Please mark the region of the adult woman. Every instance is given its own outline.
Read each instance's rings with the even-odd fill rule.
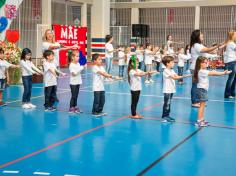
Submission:
[[[226,84],[224,96],[226,98],[235,98],[236,74],[236,43],[235,45],[236,39],[236,31],[232,31],[228,32],[228,37],[226,45],[225,57],[224,60],[226,69],[231,70],[233,71],[230,73]]]
[[[211,47],[208,48],[203,45],[204,37],[200,30],[194,30],[191,35],[190,46],[191,59],[192,63],[191,62],[190,69],[192,73],[194,73],[195,65],[196,65],[196,61],[199,56],[205,56],[206,53],[210,53],[221,46],[221,45],[223,46],[225,44],[218,45]],[[197,102],[196,97],[197,82],[196,84],[193,80],[192,84],[191,95],[192,107],[194,107],[199,108],[200,106],[199,102]]]

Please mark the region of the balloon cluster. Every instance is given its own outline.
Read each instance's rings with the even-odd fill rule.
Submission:
[[[5,6],[5,13],[7,18],[11,20],[15,18],[16,18],[17,14],[17,9],[15,5],[11,5],[7,4]]]

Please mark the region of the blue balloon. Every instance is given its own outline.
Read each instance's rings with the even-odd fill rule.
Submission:
[[[86,57],[83,55],[82,51],[80,51],[79,54],[79,61],[80,65],[83,65],[81,66],[86,65],[87,61]]]
[[[8,25],[8,21],[6,17],[1,17],[0,20],[0,33],[4,31],[7,27]]]

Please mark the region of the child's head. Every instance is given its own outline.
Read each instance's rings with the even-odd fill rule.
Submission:
[[[172,36],[170,35],[171,34],[167,35],[167,41],[171,41],[172,40]]]
[[[179,48],[178,49],[178,53],[180,54],[184,54],[184,49],[185,48],[181,47]]]
[[[227,41],[236,41],[236,31],[232,30],[228,32]]]
[[[146,44],[146,49],[151,50],[152,50],[152,45],[149,43]]]
[[[24,48],[22,51],[21,56],[21,60],[31,60],[32,53],[30,49],[28,48]]]
[[[196,82],[197,84],[198,80],[198,73],[200,69],[206,69],[207,67],[207,62],[208,64],[207,59],[207,58],[201,56],[200,55],[197,59],[194,72],[194,82]]]
[[[128,74],[128,81],[130,84],[130,78],[129,74],[130,70],[134,69],[135,70],[138,68],[139,64],[139,62],[136,56],[132,56],[129,61],[128,66],[128,70],[127,68]]]
[[[79,59],[79,55],[78,51],[72,51],[72,52],[68,54],[68,60],[70,64],[72,62],[77,63]]]
[[[50,50],[46,50],[45,52],[44,50],[43,56],[46,60],[50,62],[54,60],[54,52]]]
[[[111,35],[106,35],[105,39],[107,44],[108,42],[111,43],[112,43],[113,39],[113,36]]]
[[[172,69],[174,66],[174,58],[171,56],[165,56],[164,58],[163,56],[162,62],[167,68]]]
[[[98,55],[100,54],[96,53],[92,55],[92,60],[95,64],[96,65],[102,65],[102,58]]]
[[[0,59],[3,59],[4,57],[4,52],[3,48],[0,48]]]
[[[51,29],[47,29],[44,34],[44,40],[50,42],[54,42],[54,34],[52,30]]]
[[[130,53],[131,52],[131,48],[130,47],[126,47],[125,50],[125,54]]]
[[[121,46],[118,46],[118,50],[120,51],[124,51],[125,47],[123,45],[119,45]]]

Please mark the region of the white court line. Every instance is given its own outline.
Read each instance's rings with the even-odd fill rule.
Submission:
[[[19,172],[20,171],[15,171],[5,170],[1,173],[8,174],[18,174]]]
[[[37,175],[50,175],[52,173],[44,172],[35,172],[32,174]]]
[[[66,174],[63,176],[79,176],[81,175],[76,175]]]

